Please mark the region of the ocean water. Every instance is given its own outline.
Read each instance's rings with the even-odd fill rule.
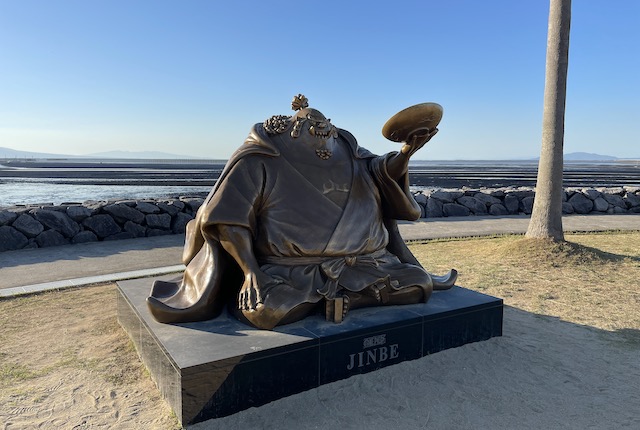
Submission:
[[[58,205],[62,203],[69,203],[73,202],[80,203],[91,200],[99,201],[103,200],[154,199],[205,194],[209,192],[210,186],[141,185],[116,185],[62,184],[39,180],[0,181],[0,207],[8,207],[18,205],[49,204]]]
[[[57,159],[53,160],[8,160],[0,161],[0,207],[8,207],[18,205],[59,204],[63,203],[111,200],[140,199],[154,199],[205,194],[209,192],[224,165],[224,161],[212,160],[192,162],[187,160],[166,161],[162,160],[115,160],[109,159],[83,160]]]
[[[77,161],[61,160],[36,160],[28,163],[0,163],[0,208],[21,205],[55,204],[90,201],[136,199],[155,199],[181,196],[206,195],[214,184],[224,165],[224,160],[201,161],[197,163],[139,160],[128,160],[118,163],[111,160],[83,161],[81,165]],[[537,171],[537,162],[533,160],[437,161],[413,160],[410,164],[410,181],[412,191],[440,188],[493,188],[509,186],[534,187]],[[587,187],[631,185],[640,187],[640,165],[636,162],[625,163],[607,162],[567,162],[565,166],[564,180],[566,186]]]

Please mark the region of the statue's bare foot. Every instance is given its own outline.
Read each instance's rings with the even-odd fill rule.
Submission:
[[[382,301],[381,290],[377,285],[373,285],[366,291],[370,291],[373,295],[373,296],[379,304]]]
[[[346,294],[345,293],[342,297],[343,301],[342,308],[342,315],[341,322],[345,318],[349,310],[350,304],[350,299],[348,295]]]
[[[387,284],[375,284],[363,290],[364,295],[367,295],[375,299],[376,304],[384,304],[388,303],[389,299],[389,293],[390,289]]]

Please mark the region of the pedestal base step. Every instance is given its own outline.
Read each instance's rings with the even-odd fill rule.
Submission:
[[[133,341],[141,358],[161,392],[183,425],[229,415],[331,382],[444,350],[502,335],[503,300],[458,287],[434,293],[427,304],[383,307],[360,309],[349,312],[343,323],[337,324],[325,321],[324,315],[311,316],[302,321],[267,331],[251,328],[225,313],[214,320],[196,323],[162,324],[155,321],[147,309],[145,300],[156,277],[118,282],[118,319]]]

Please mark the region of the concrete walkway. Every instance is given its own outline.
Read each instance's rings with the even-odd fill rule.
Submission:
[[[181,256],[184,240],[184,235],[172,235],[147,238],[90,243],[4,252],[0,253],[0,297],[99,283],[112,282],[118,280],[182,272]],[[508,234],[524,234],[530,221],[528,216],[509,216],[505,217],[468,217],[425,219],[415,222],[402,222],[399,230],[406,241]],[[640,230],[640,214],[622,215],[571,215],[563,218],[563,226],[566,232],[608,231],[613,230]]]

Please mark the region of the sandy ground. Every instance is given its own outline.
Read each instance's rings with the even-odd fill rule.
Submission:
[[[527,313],[514,308],[505,308],[504,337],[468,345],[331,384],[228,417],[199,424],[196,429],[294,428],[299,429],[345,428],[352,429],[634,429],[640,428],[640,344],[636,333],[613,333],[560,321],[554,318]]]
[[[125,333],[116,321],[115,284],[102,286],[48,293],[29,297],[0,301],[0,422],[4,430],[15,429],[176,429],[176,419],[144,369]]]
[[[327,428],[366,429],[601,429],[640,428],[640,335],[637,330],[603,331],[508,307],[505,311],[504,336],[446,351],[324,386],[228,417],[197,424],[194,429],[322,429]],[[177,428],[175,419],[140,364],[125,335],[115,321],[113,285],[46,295],[24,299],[32,302],[0,301],[2,380],[0,387],[0,421],[3,429],[170,429]],[[26,304],[35,311],[22,321],[17,311]]]

